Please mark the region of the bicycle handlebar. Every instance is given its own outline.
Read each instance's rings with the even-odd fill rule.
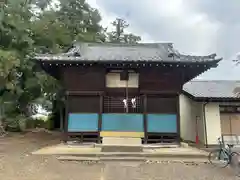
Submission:
[[[219,136],[218,141],[221,147],[222,144],[223,145],[222,141],[221,140],[221,136],[220,138]],[[226,144],[229,148],[233,148],[234,146],[234,144]]]

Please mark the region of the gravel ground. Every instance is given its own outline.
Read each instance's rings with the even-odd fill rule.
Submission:
[[[51,135],[44,133],[28,133],[24,135],[14,134],[9,137],[1,138],[0,141],[0,180],[73,180],[77,180],[81,179],[86,180],[158,180],[223,180],[232,180],[237,179],[229,169],[217,169],[210,165],[206,164],[201,164],[171,163],[161,163],[151,162],[147,163],[133,162],[120,162],[90,163],[85,162],[85,163],[65,161],[59,161],[53,156],[47,156],[31,155],[31,152],[47,145],[59,143],[59,136]]]

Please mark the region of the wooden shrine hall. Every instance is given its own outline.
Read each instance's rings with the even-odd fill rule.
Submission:
[[[125,137],[138,138],[143,143],[180,142],[180,129],[179,102],[179,95],[182,91],[183,84],[189,81],[212,67],[216,67],[220,59],[217,59],[215,54],[204,56],[196,56],[184,55],[175,50],[171,43],[119,44],[103,43],[75,43],[66,53],[58,54],[49,54],[39,55],[35,57],[37,61],[46,72],[57,79],[62,83],[65,90],[65,117],[62,123],[65,140],[77,137],[84,142],[94,141],[101,143],[105,137]]]

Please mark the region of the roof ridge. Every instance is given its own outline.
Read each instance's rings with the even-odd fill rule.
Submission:
[[[117,46],[132,47],[140,47],[138,46],[142,47],[140,46],[147,47],[154,47],[158,48],[160,44],[161,45],[168,45],[172,46],[174,44],[170,42],[165,42],[159,43],[161,42],[153,43],[136,43],[132,44],[128,43],[118,43],[106,42],[102,43],[96,42],[86,42],[80,43],[82,42],[78,43],[77,41],[76,45],[83,44],[87,44],[89,46],[99,45],[106,46],[110,45],[113,46]]]
[[[196,57],[194,58],[201,57],[206,57],[207,59],[207,57],[212,59],[216,59],[214,58],[218,55],[216,53],[212,53],[207,55],[188,55],[180,53],[180,56],[189,57],[194,57],[192,58]]]

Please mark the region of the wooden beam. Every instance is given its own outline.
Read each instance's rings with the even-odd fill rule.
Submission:
[[[66,91],[66,94],[71,95],[100,95],[104,93],[104,91]]]
[[[140,90],[140,94],[155,95],[175,95],[179,92],[175,90],[173,91],[164,91],[158,90],[160,91],[148,90]]]

